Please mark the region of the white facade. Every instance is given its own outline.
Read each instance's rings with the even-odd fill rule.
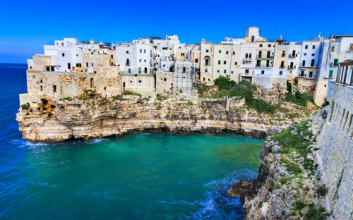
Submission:
[[[64,38],[64,40],[62,41],[55,41],[55,45],[45,45],[44,48],[44,55],[51,56],[52,58],[52,66],[54,66],[54,71],[71,72],[74,66],[75,67],[81,67],[82,65],[82,48],[77,45],[77,39],[75,38]]]

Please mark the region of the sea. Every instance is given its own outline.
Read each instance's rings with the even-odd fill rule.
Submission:
[[[115,138],[106,138],[89,141],[69,141],[57,144],[32,143],[23,139],[16,120],[16,114],[19,108],[19,93],[26,93],[26,65],[16,64],[0,64],[0,219],[241,219],[245,217],[240,199],[228,196],[228,190],[234,182],[256,178],[260,164],[259,157],[264,140],[229,134],[211,135],[200,134],[182,135],[135,133]]]

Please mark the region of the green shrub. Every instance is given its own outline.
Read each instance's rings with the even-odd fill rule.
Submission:
[[[302,171],[299,165],[289,161],[290,160],[285,159],[281,160],[285,163],[285,167],[286,167],[288,172],[290,172],[294,174],[298,174],[302,173]]]
[[[178,119],[180,117],[178,115],[174,114],[172,114],[171,117],[172,120]]]
[[[294,94],[291,92],[287,92],[285,95],[286,101],[294,103],[301,106],[305,107],[307,106],[307,102],[310,100],[310,96],[306,93],[302,93],[298,91],[297,90]]]
[[[305,219],[310,220],[319,220],[326,219],[330,214],[326,212],[324,208],[320,206],[317,209],[314,204],[310,204],[307,213],[305,215]]]
[[[295,208],[298,210],[302,210],[306,205],[303,201],[299,200],[295,200],[297,201],[294,201]]]
[[[287,82],[287,89],[288,93],[292,93],[292,85],[288,80]]]
[[[212,113],[210,116],[209,114],[209,119],[212,120],[214,119],[214,115]]]
[[[64,101],[73,101],[73,99],[69,97],[66,97],[60,100]]]
[[[216,95],[217,99],[222,97],[227,96],[233,97],[234,96],[245,98],[246,104],[251,108],[255,109],[257,112],[262,113],[273,113],[276,108],[276,106],[272,105],[272,104],[261,99],[254,99],[253,96],[254,91],[256,91],[256,86],[247,81],[242,81],[238,83],[234,82],[236,81],[230,80],[229,76],[223,77],[225,76],[221,76],[214,81],[216,85],[217,85],[219,90]]]
[[[158,94],[157,93],[156,98],[159,102],[160,101],[166,100],[170,97],[166,96],[165,96]]]
[[[282,185],[288,182],[288,181],[292,179],[291,177],[284,177],[280,179],[279,180],[279,181]]]
[[[48,100],[44,98],[41,98],[41,101],[43,104],[44,105],[48,104]]]
[[[319,196],[326,196],[326,195],[328,191],[328,190],[325,185],[321,185],[317,187],[316,192]]]
[[[28,110],[30,106],[30,104],[28,103],[24,104],[22,104],[21,107],[22,110]]]
[[[115,95],[117,96],[112,96],[112,99],[115,100],[127,100],[125,99],[124,99],[122,95]]]
[[[327,100],[325,100],[321,107],[325,107],[325,106],[329,105],[329,101]]]
[[[139,93],[129,91],[125,91],[124,90],[123,95],[132,95],[141,97],[142,95]]]

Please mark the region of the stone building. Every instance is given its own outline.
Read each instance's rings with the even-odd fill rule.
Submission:
[[[85,64],[85,66],[76,67],[60,71],[56,67],[57,61],[57,57],[54,53],[48,52],[48,55],[34,55],[32,60],[28,60],[27,81],[27,94],[20,94],[20,100],[21,104],[36,102],[39,102],[41,98],[45,98],[53,100],[59,100],[65,98],[77,98],[87,96],[87,91],[101,97],[111,97],[122,93],[121,86],[121,80],[119,67],[115,65],[114,56],[114,51],[106,49],[99,49],[90,51],[83,49],[80,56],[81,62]],[[57,45],[58,41],[55,42]]]

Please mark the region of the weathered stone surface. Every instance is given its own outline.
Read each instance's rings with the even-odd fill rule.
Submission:
[[[275,127],[282,126],[286,126],[292,122],[286,119],[277,120],[272,117],[281,117],[281,115],[272,116],[258,113],[254,110],[245,107],[243,100],[235,98],[229,99],[227,104],[227,99],[195,99],[191,97],[171,96],[165,99],[151,98],[141,98],[137,96],[124,96],[123,100],[111,100],[68,101],[50,102],[46,105],[39,103],[32,103],[29,109],[25,110],[20,110],[17,115],[20,130],[23,134],[23,138],[33,141],[50,142],[58,142],[73,138],[80,138],[84,139],[97,138],[112,136],[117,136],[136,131],[151,132],[165,132],[173,134],[207,133],[212,134],[223,132],[238,134],[260,138],[264,138],[269,131]]]

